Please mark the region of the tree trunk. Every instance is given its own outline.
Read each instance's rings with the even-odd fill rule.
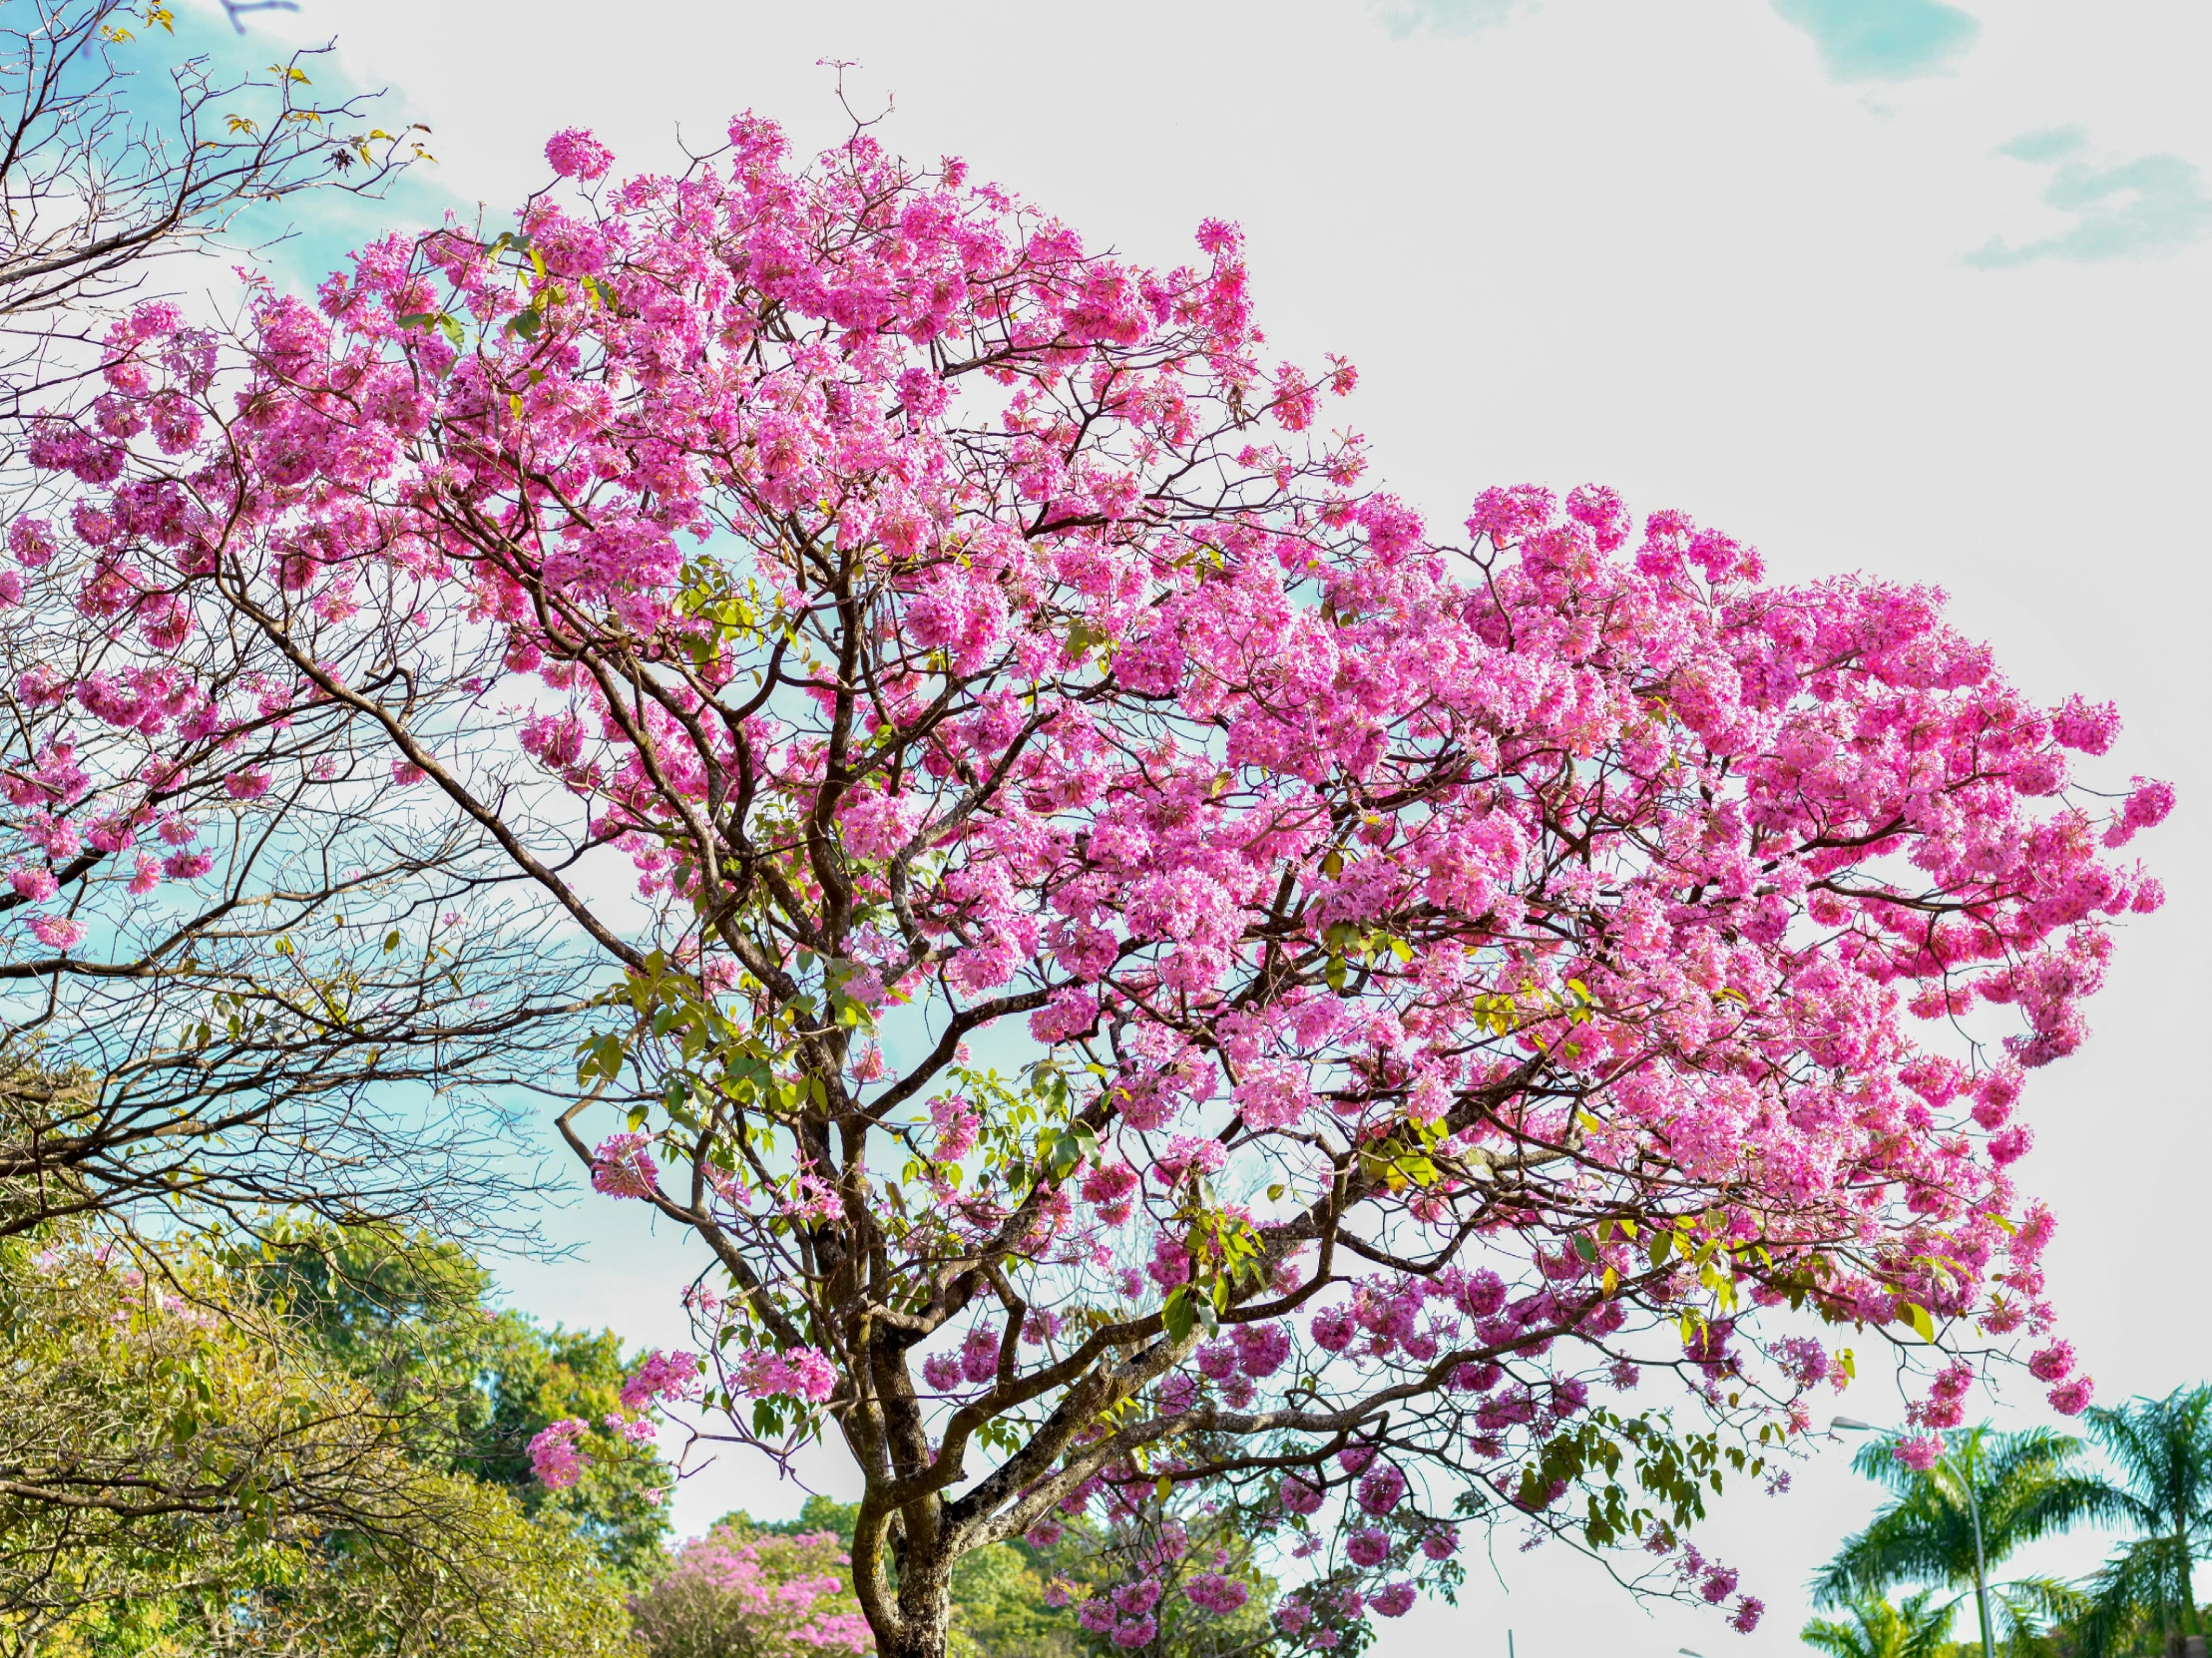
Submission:
[[[2182,1610],[2182,1629],[2185,1636],[2203,1637],[2203,1631],[2194,1598],[2193,1583],[2193,1563],[2190,1556],[2190,1540],[2184,1527],[2177,1536]],[[2193,1658],[2202,1658],[2200,1653]]]
[[[898,1558],[898,1580],[887,1628],[873,1628],[878,1658],[947,1658],[952,1607],[950,1588],[951,1552],[941,1547],[925,1550],[909,1545]]]
[[[879,1658],[946,1658],[948,1647],[949,1617],[931,1626],[910,1622],[904,1631],[896,1632],[888,1639],[881,1631],[876,1634],[876,1645]]]

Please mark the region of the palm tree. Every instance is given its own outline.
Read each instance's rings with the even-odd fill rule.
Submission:
[[[2137,1399],[2116,1409],[2094,1409],[2088,1415],[2088,1430],[2118,1475],[2104,1484],[2099,1514],[2132,1526],[2138,1535],[2118,1549],[2086,1587],[2087,1606],[2073,1627],[2082,1658],[2104,1658],[2140,1630],[2155,1629],[2172,1641],[2203,1632],[2193,1588],[2193,1562],[2212,1553],[2212,1385],[2201,1385],[2157,1399]]]
[[[1800,1633],[1802,1641],[1837,1658],[1938,1658],[1947,1641],[1958,1598],[1933,1606],[1936,1591],[1930,1588],[1910,1597],[1899,1607],[1880,1595],[1858,1595],[1846,1603],[1854,1621],[1809,1620]]]
[[[1947,1435],[1943,1457],[1923,1472],[1898,1461],[1894,1437],[1867,1444],[1854,1457],[1853,1466],[1895,1493],[1866,1529],[1849,1539],[1813,1582],[1815,1598],[1822,1605],[1846,1605],[1904,1582],[1974,1591],[1984,1646],[1993,1652],[1996,1634],[1990,1608],[1993,1597],[2014,1646],[2049,1620],[2073,1611],[2079,1597],[2056,1579],[2028,1577],[1990,1586],[1986,1573],[2021,1546],[2109,1510],[2110,1486],[2072,1466],[2081,1443],[2044,1429],[2002,1435],[1984,1427]]]

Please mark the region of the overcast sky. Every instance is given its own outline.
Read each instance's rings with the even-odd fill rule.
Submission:
[[[2129,722],[2111,776],[2164,775],[2182,788],[2175,817],[2142,841],[2173,902],[2129,929],[2085,1052],[2033,1077],[2025,1108],[2039,1141],[2019,1172],[2062,1216],[2049,1280],[2106,1401],[2212,1376],[2201,1286],[2212,1148],[2201,1055],[2208,999],[2206,534],[2212,132],[2212,7],[2165,0],[1125,0],[1110,6],[726,0],[306,0],[299,17],[253,20],[305,39],[337,34],[343,71],[434,127],[434,191],[501,215],[547,177],[540,148],[556,127],[591,125],[637,170],[673,164],[678,131],[708,149],[736,110],[772,115],[810,148],[839,129],[824,58],[846,59],[857,104],[896,103],[887,141],[921,158],[950,153],[1135,258],[1177,262],[1205,214],[1243,222],[1262,320],[1288,356],[1346,353],[1364,373],[1353,417],[1372,440],[1383,480],[1451,528],[1487,484],[1610,482],[1639,510],[1677,506],[1760,547],[1782,580],[1853,568],[1947,587],[1962,620],[2036,696],[2116,697]],[[1793,1494],[1724,1501],[1713,1541],[1772,1610],[1750,1639],[1690,1611],[1646,1613],[1557,1545],[1523,1556],[1505,1535],[1454,1609],[1429,1605],[1384,1630],[1383,1658],[1433,1653],[1548,1656],[1796,1651],[1805,1576],[1872,1504],[1837,1452],[1801,1471]],[[668,1343],[686,1258],[600,1204],[556,1222],[589,1245],[579,1262],[502,1273],[520,1306]],[[786,1513],[801,1493],[726,1464],[684,1488],[676,1517],[691,1530],[733,1505]],[[2085,1571],[2103,1544],[2083,1535],[2029,1563]],[[1878,1379],[1834,1408],[1881,1421],[1898,1408]]]

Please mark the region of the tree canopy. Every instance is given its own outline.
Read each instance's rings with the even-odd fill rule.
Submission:
[[[305,299],[263,285],[227,344],[149,304],[108,333],[100,397],[42,423],[29,451],[72,505],[10,526],[22,593],[0,627],[13,658],[8,972],[49,1000],[186,972],[133,1051],[179,1078],[281,1060],[306,1095],[252,1080],[251,1098],[353,1098],[385,1077],[534,1080],[597,1188],[690,1230],[717,1264],[691,1298],[698,1352],[654,1357],[629,1402],[693,1397],[766,1451],[834,1434],[866,1481],[849,1544],[853,1590],[885,1658],[941,1658],[961,1558],[1082,1519],[1119,1579],[1086,1603],[1103,1639],[1143,1648],[1174,1620],[1240,1616],[1251,1588],[1207,1540],[1225,1525],[1305,1563],[1272,1612],[1285,1640],[1329,1648],[1453,1580],[1463,1524],[1528,1526],[1639,1551],[1646,1585],[1722,1604],[1748,1630],[1762,1607],[1687,1539],[1713,1485],[1807,1429],[1810,1393],[1853,1368],[1841,1328],[1881,1331],[1923,1375],[1909,1453],[1934,1460],[1984,1355],[2050,1330],[2039,1262],[2053,1220],[2013,1185],[2024,1074],[2075,1050],[2120,918],[2157,909],[2163,891],[2118,849],[2171,808],[2163,783],[2097,793],[2075,771],[2117,736],[2109,705],[2035,702],[1946,620],[1938,593],[1856,577],[1777,585],[1754,550],[1671,509],[1635,518],[1611,490],[1484,489],[1455,536],[1372,482],[1364,444],[1323,421],[1353,367],[1268,362],[1238,231],[1208,219],[1186,264],[1141,266],[949,162],[908,166],[865,128],[809,164],[752,116],[683,174],[607,182],[612,155],[573,129],[511,230],[382,237]],[[575,1082],[533,1077],[504,1035],[575,1027]],[[575,1416],[537,1435],[533,1465],[567,1489],[594,1465]],[[593,1006],[498,971],[555,938],[560,973],[596,976]],[[2091,1397],[2062,1341],[2030,1361],[2061,1412]],[[2010,1034],[1947,1046],[1933,1026],[1986,1008]]]

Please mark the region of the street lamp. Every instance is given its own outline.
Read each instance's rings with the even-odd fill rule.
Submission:
[[[1966,1469],[1959,1469],[1960,1482],[1967,1495],[1976,1549],[1976,1594],[1983,1658],[1994,1658],[1992,1632],[1987,1597],[1985,1551],[1978,1504],[1971,1475]],[[1837,1417],[1830,1424],[1830,1432],[1891,1432],[1853,1418]]]

